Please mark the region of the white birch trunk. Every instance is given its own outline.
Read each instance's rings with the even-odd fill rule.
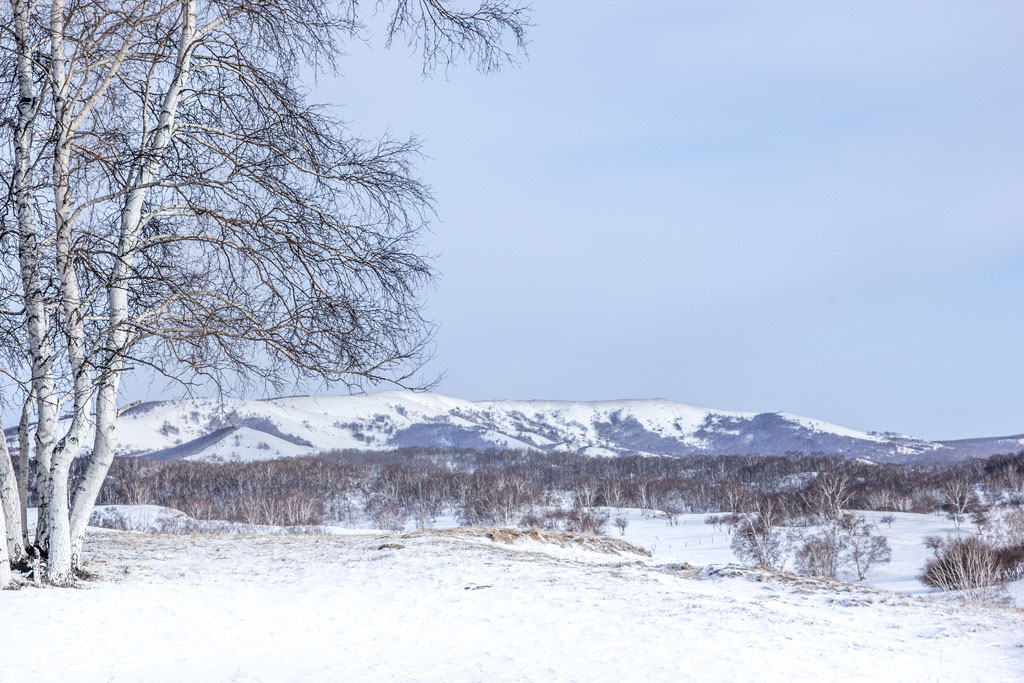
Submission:
[[[81,295],[72,255],[72,232],[70,198],[70,169],[72,105],[68,98],[68,80],[63,38],[64,26],[64,1],[56,0],[51,6],[50,39],[51,53],[50,70],[55,126],[52,183],[56,240],[56,259],[61,289],[61,312],[64,318],[68,357],[73,379],[73,396],[72,419],[68,430],[54,449],[50,470],[47,524],[49,532],[48,558],[46,576],[48,582],[55,585],[68,585],[73,582],[71,532],[68,482],[70,465],[79,452],[87,421],[92,387],[85,356],[84,323],[81,308]]]
[[[7,550],[7,544],[0,544],[0,590],[7,588],[10,584],[12,575],[11,572],[11,565]],[[0,507],[0,530],[6,528],[6,518],[2,507]]]
[[[196,0],[187,0],[183,4],[182,32],[175,64],[175,72],[164,98],[158,122],[143,156],[145,160],[139,168],[121,214],[121,231],[118,262],[107,292],[110,318],[107,335],[108,358],[98,370],[100,375],[95,414],[96,431],[92,454],[85,473],[75,492],[71,522],[71,560],[74,566],[80,566],[82,542],[91,512],[117,447],[116,417],[117,413],[116,403],[124,357],[131,343],[128,321],[128,281],[138,246],[143,207],[149,185],[159,174],[164,156],[174,134],[175,118],[180,98],[191,72],[191,57],[196,37]]]
[[[10,485],[14,483],[11,468],[11,460],[6,440],[3,436],[3,426],[0,422],[0,495],[3,499],[3,503],[0,507],[0,532],[5,532],[0,538],[6,538],[6,542],[0,542],[0,590],[8,587],[11,581],[11,562],[21,562],[24,550],[21,546],[22,535],[16,511],[16,487]],[[10,481],[3,475],[4,467],[10,476]],[[10,501],[14,503],[14,515],[9,505]],[[15,499],[10,500],[13,492]]]
[[[29,542],[28,535],[27,503],[29,472],[29,452],[31,448],[31,442],[29,434],[29,425],[35,398],[34,393],[30,391],[24,403],[18,429],[19,463],[18,470],[19,500],[21,525],[24,536],[24,547],[28,547]]]
[[[49,329],[41,271],[42,252],[35,215],[36,207],[32,191],[32,162],[31,158],[35,119],[40,103],[33,76],[32,49],[29,25],[31,6],[24,0],[12,0],[17,60],[17,76],[19,88],[18,117],[15,127],[15,161],[13,183],[19,227],[19,254],[29,345],[29,361],[32,373],[31,390],[37,401],[37,422],[35,436],[37,484],[40,519],[37,525],[36,544],[45,550],[48,544],[47,515],[49,496],[49,475],[51,456],[57,429],[58,402],[55,382],[52,375],[53,359],[48,335]]]
[[[25,536],[18,509],[18,490],[13,471],[13,466],[7,442],[3,432],[3,425],[0,421],[0,500],[0,531],[4,542],[0,542],[0,591],[11,584],[11,565],[21,563],[28,559],[24,544]]]
[[[5,528],[5,535],[0,538],[4,539],[4,545],[9,561],[14,564],[18,564],[24,561],[26,557],[26,550],[24,544],[24,534],[19,507],[18,485],[8,447],[0,424],[0,472],[0,514],[6,519]]]

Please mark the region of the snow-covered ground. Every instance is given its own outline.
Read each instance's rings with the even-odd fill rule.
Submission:
[[[716,531],[713,526],[704,523],[705,514],[679,515],[676,526],[669,526],[664,516],[645,514],[635,509],[607,509],[610,515],[608,534],[620,538],[619,532],[610,521],[620,516],[626,517],[628,524],[623,539],[647,549],[665,561],[687,562],[700,565],[739,562],[730,547],[731,539],[726,529]],[[866,583],[884,589],[909,593],[923,593],[929,590],[919,579],[928,555],[922,541],[929,536],[942,536],[973,533],[973,526],[966,522],[959,531],[945,516],[911,513],[857,512],[875,526],[875,532],[886,537],[892,551],[891,563],[877,566],[869,572]],[[880,517],[891,514],[895,519],[890,528],[879,521]]]
[[[636,516],[627,528],[626,538],[654,548],[654,555],[600,552],[533,540],[509,544],[464,530],[396,534],[255,536],[165,535],[92,529],[85,548],[97,578],[82,589],[25,589],[0,593],[0,642],[3,652],[0,681],[513,681],[745,681],[749,680],[1020,681],[1024,670],[1024,615],[1017,609],[965,606],[949,598],[900,594],[869,587],[769,575],[756,571],[697,572],[674,563],[717,564],[728,559],[726,542],[692,517],[675,527]],[[874,581],[898,585],[911,568],[901,566],[897,555],[889,575],[879,572]],[[893,541],[924,529],[924,519],[893,524]]]
[[[609,516],[606,534],[646,550],[660,563],[687,563],[699,566],[741,563],[731,548],[732,537],[726,527],[717,528],[705,523],[706,514],[680,514],[671,526],[662,512],[627,508],[594,508]],[[886,537],[892,552],[891,561],[871,568],[864,583],[877,588],[909,594],[934,593],[934,589],[923,584],[919,577],[930,554],[923,542],[929,536],[949,537],[975,534],[975,527],[967,521],[958,528],[944,515],[888,512],[852,511],[866,519],[874,528],[872,532]],[[192,519],[180,511],[153,505],[97,507],[93,518],[106,517],[108,521],[102,525],[111,527],[110,520],[122,519],[127,529],[160,533],[172,532],[177,522]],[[302,532],[305,528],[261,526],[224,522],[199,522],[198,529],[221,533],[276,534]],[[379,531],[361,526],[354,528],[327,526],[314,529],[317,533],[336,534],[375,534]],[[445,514],[435,519],[430,527],[437,529],[453,529],[460,525],[455,515]],[[1017,607],[1024,608],[1024,583],[1019,582],[1008,591],[1007,596]],[[614,524],[614,519],[622,517],[628,522],[623,535]],[[881,518],[888,515],[894,518],[891,524],[882,523]],[[406,532],[416,529],[412,521],[406,521]],[[853,570],[840,578],[854,580]],[[364,517],[360,523],[368,527],[370,521]],[[786,569],[794,570],[791,557]],[[34,524],[34,511],[30,511],[30,522]]]

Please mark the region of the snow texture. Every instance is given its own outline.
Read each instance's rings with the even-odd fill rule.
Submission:
[[[808,579],[712,564],[699,571],[693,564],[725,558],[719,547],[677,547],[712,531],[691,518],[675,528],[629,511],[633,540],[658,539],[654,556],[614,549],[607,553],[563,543],[522,540],[512,545],[470,529],[397,534],[266,536],[167,535],[91,530],[85,547],[97,579],[84,589],[25,589],[0,593],[0,640],[6,653],[0,681],[214,681],[627,681],[841,680],[846,681],[1018,681],[1024,668],[1024,617],[1019,610],[962,605],[950,599],[892,593],[872,587]],[[924,530],[910,528],[918,522],[902,516],[893,526],[909,538]],[[892,571],[895,583],[909,568],[899,565]]]
[[[718,411],[658,399],[585,402],[551,401],[468,401],[433,393],[394,391],[347,396],[291,397],[267,400],[203,399],[144,403],[127,410],[119,420],[119,454],[164,459],[197,459],[211,461],[248,461],[313,454],[335,449],[391,449],[410,446],[445,447],[484,450],[493,448],[580,452],[598,457],[629,455],[746,454],[783,454],[789,451],[836,454],[875,461],[940,463],[991,449],[989,453],[1008,452],[1007,439],[975,440],[956,446],[889,433],[879,434],[854,430],[818,420],[788,414]]]

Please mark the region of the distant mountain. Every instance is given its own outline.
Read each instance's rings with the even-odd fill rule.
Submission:
[[[214,461],[246,461],[312,454],[334,449],[391,449],[407,446],[467,448],[481,450],[496,448],[573,451],[595,456],[718,454],[783,454],[789,451],[833,454],[876,461],[936,463],[1024,450],[1024,436],[933,442],[897,434],[863,432],[792,414],[718,411],[658,399],[585,402],[549,401],[468,401],[434,393],[382,392],[353,396],[293,397],[268,400],[200,399],[143,403],[127,410],[119,420],[120,454],[159,459],[192,459]]]
[[[1024,451],[1024,433],[1012,436],[998,437],[987,437],[936,442],[956,454],[956,459],[977,458],[984,458],[994,454],[1009,454]]]

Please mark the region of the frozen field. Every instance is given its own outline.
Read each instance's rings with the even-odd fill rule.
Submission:
[[[871,570],[865,582],[876,587],[908,593],[921,593],[929,591],[918,579],[929,554],[922,541],[927,536],[942,536],[973,533],[974,527],[969,523],[964,523],[959,531],[945,516],[908,513],[857,512],[875,526],[875,532],[887,537],[892,553],[892,561]],[[629,522],[623,539],[652,551],[657,557],[667,561],[689,562],[693,564],[723,564],[738,561],[730,548],[731,539],[726,530],[715,531],[714,527],[704,523],[705,515],[679,515],[677,525],[669,526],[662,516],[645,516],[638,510],[610,510],[611,519],[624,515]],[[880,517],[891,514],[895,519],[890,528],[879,521]],[[608,535],[619,538],[619,531],[609,522]]]
[[[728,559],[726,541],[690,543],[712,531],[692,517],[675,527],[636,515],[625,538],[656,547],[653,558],[627,552],[607,553],[526,539],[511,545],[468,531],[281,536],[173,536],[97,530],[89,535],[87,551],[99,579],[78,590],[28,589],[0,593],[0,641],[5,654],[0,681],[143,681],[723,681],[792,680],[935,681],[1016,681],[1024,679],[1024,615],[1019,609],[966,607],[953,600],[743,571],[714,576],[670,564],[674,562],[719,563]],[[897,550],[892,570],[875,578],[881,585],[910,586]]]

